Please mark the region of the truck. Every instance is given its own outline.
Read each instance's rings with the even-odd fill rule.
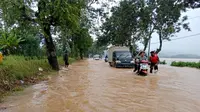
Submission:
[[[134,67],[134,63],[132,55],[128,47],[122,46],[111,46],[108,50],[108,61],[110,66],[113,67],[117,67],[115,68],[122,67]]]

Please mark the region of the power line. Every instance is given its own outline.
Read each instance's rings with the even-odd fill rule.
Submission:
[[[200,35],[200,33],[196,33],[198,34],[195,34],[187,36],[176,38],[170,40],[170,41],[177,40],[181,39],[188,38]],[[150,43],[153,44],[157,44],[161,42],[156,42],[154,43]],[[165,42],[170,42],[168,41],[162,41]]]
[[[186,19],[189,20],[199,18],[200,18],[200,16],[195,16],[197,17],[193,17]]]

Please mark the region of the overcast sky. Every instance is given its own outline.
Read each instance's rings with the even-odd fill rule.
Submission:
[[[168,53],[182,54],[183,53],[192,54],[196,54],[200,55],[200,35],[196,36],[195,36],[182,39],[174,40],[166,42],[163,43],[163,45],[161,53],[167,54]],[[191,31],[189,32],[185,30],[182,30],[178,33],[177,33],[175,37],[171,38],[171,39],[175,38],[179,38],[196,34],[200,33],[200,8],[198,9],[191,9],[181,15],[183,16],[187,15],[188,17],[188,22],[190,23],[189,25],[191,29]],[[156,42],[159,42],[158,37],[156,33],[155,32],[152,36],[151,45],[151,50],[155,50],[159,47],[159,43]],[[143,49],[143,45],[139,44],[139,48],[142,49]],[[92,5],[95,7],[99,7],[99,5]],[[113,6],[117,4],[115,4],[110,5]],[[103,0],[105,1],[107,0]],[[156,43],[158,44],[155,44]]]

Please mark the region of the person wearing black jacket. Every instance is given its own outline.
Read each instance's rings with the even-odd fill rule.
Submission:
[[[64,55],[63,59],[64,57],[65,67],[66,68],[68,68],[69,64],[68,55],[67,51],[65,51]]]

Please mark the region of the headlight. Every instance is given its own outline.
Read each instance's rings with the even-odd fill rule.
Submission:
[[[134,63],[134,61],[129,62],[132,63]]]
[[[121,63],[121,61],[116,61],[116,63]]]

